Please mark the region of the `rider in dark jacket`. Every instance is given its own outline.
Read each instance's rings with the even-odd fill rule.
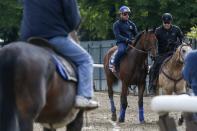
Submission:
[[[191,87],[195,96],[197,96],[197,68],[196,64],[197,66],[197,60],[196,62],[197,56],[197,50],[194,50],[189,53],[187,55],[184,62],[185,62],[184,65],[183,72],[182,70],[183,77]]]
[[[132,44],[135,36],[136,36],[138,31],[137,30],[136,26],[133,22],[129,20],[129,16],[130,10],[127,6],[121,6],[119,10],[120,15],[120,19],[116,21],[113,25],[113,30],[117,43],[116,43],[118,47],[118,51],[116,55],[115,54],[115,59],[113,63],[113,67],[112,71],[115,72],[118,68],[120,63],[120,59],[123,57],[126,52],[126,49],[128,44]]]
[[[163,25],[157,28],[156,31],[156,36],[158,40],[158,52],[159,56],[158,56],[150,70],[149,85],[149,89],[151,94],[155,94],[156,88],[156,82],[154,82],[158,77],[160,67],[163,62],[167,57],[171,56],[176,49],[182,42],[183,37],[183,33],[182,32],[178,26],[172,25],[172,21],[173,19],[171,14],[169,13],[164,13],[162,17],[162,19]]]
[[[21,40],[26,41],[31,37],[40,37],[44,38],[48,40],[50,45],[55,48],[57,52],[58,52],[66,59],[68,58],[76,65],[78,78],[77,89],[77,93],[75,101],[75,105],[77,108],[88,109],[94,109],[98,107],[98,102],[93,100],[92,99],[94,93],[93,86],[93,60],[89,53],[85,50],[78,44],[68,35],[71,31],[76,30],[80,23],[81,19],[78,7],[76,0],[23,0],[23,18],[21,28],[20,36]]]

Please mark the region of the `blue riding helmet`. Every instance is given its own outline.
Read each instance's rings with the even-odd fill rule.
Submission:
[[[162,21],[167,22],[169,22],[173,20],[173,18],[171,14],[169,13],[164,13],[162,16]]]
[[[125,6],[121,6],[119,10],[119,13],[123,13],[127,12],[130,13],[131,12],[129,8],[130,7]]]

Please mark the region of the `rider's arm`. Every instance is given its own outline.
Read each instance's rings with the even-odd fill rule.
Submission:
[[[115,22],[113,25],[113,32],[117,41],[120,42],[128,42],[128,38],[125,37],[120,34],[120,31],[118,25],[119,27],[118,22]]]
[[[63,6],[64,16],[65,21],[68,26],[70,30],[71,31],[77,29],[80,23],[81,19],[78,7],[77,6],[77,1],[75,0],[62,0],[63,4],[62,2],[63,5],[61,6]]]
[[[138,33],[138,31],[136,26],[133,22],[134,31],[133,32],[134,38]]]
[[[178,33],[179,34],[177,34],[180,42],[182,43],[183,37],[184,37],[182,32],[180,28],[178,27],[177,26]]]

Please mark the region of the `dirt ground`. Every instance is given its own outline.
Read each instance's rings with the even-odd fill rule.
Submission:
[[[138,97],[136,96],[129,95],[128,98],[128,107],[126,113],[125,123],[121,123],[113,122],[111,120],[111,115],[109,102],[107,93],[105,92],[96,92],[95,95],[95,100],[99,101],[100,105],[100,106],[97,110],[86,112],[84,115],[84,126],[82,131],[159,131],[159,128],[157,124],[158,116],[158,114],[152,111],[151,112],[150,104],[152,97],[144,97],[144,110],[146,124],[139,124],[138,117],[138,110],[137,105]],[[120,95],[115,93],[114,98],[117,110],[117,114],[119,111],[119,105]],[[176,119],[176,124],[180,116],[180,113],[178,112],[174,112],[169,115]],[[42,131],[42,129],[39,124],[35,124],[34,127],[34,131]],[[185,131],[185,127],[184,125],[182,126],[177,126],[178,131]],[[65,127],[57,130],[58,131],[65,131]]]

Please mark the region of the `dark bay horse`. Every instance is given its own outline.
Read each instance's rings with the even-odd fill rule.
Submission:
[[[107,80],[108,89],[108,93],[110,101],[111,106],[112,118],[113,121],[116,121],[117,118],[116,113],[116,109],[113,98],[113,86],[117,81],[119,79],[121,80],[122,84],[121,98],[120,99],[121,103],[120,108],[119,122],[124,122],[125,118],[125,114],[128,103],[127,104],[127,99],[128,89],[129,85],[137,85],[138,87],[138,93],[139,119],[142,124],[144,121],[143,97],[143,95],[145,88],[145,82],[147,71],[147,67],[146,63],[148,55],[148,52],[150,52],[152,56],[156,56],[157,50],[157,46],[156,44],[157,40],[155,34],[155,29],[151,30],[147,30],[140,33],[136,38],[135,42],[134,47],[129,48],[125,57],[121,60],[119,72],[117,72],[117,74],[112,73],[110,69],[109,68],[109,62],[110,58],[114,52],[114,51],[118,50],[116,46],[111,48],[107,53],[104,58],[104,68]]]
[[[14,42],[0,49],[0,131],[33,131],[33,123],[38,122],[45,126],[44,131],[55,131],[57,128],[66,126],[68,131],[80,131],[82,127],[83,121],[83,110],[81,110],[74,108],[77,82],[72,80],[63,80],[60,75],[56,71],[56,66],[52,59],[52,54],[56,54],[52,50],[47,47],[45,48],[25,42]],[[41,43],[47,42],[41,39]]]

